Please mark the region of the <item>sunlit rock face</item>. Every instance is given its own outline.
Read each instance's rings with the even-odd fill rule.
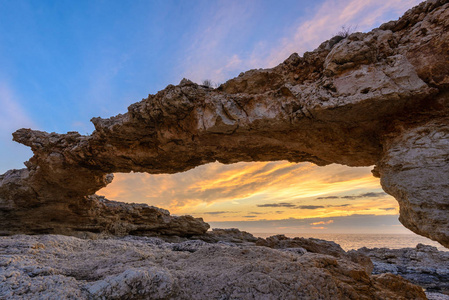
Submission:
[[[400,202],[402,223],[415,232],[449,245],[448,209],[449,181],[448,162],[449,145],[447,141],[449,101],[449,4],[444,1],[428,1],[407,12],[401,19],[387,23],[368,33],[355,33],[346,38],[336,37],[323,43],[319,48],[300,57],[295,53],[275,68],[250,70],[214,89],[196,84],[186,79],[130,106],[127,113],[106,119],[92,118],[96,129],[89,137],[73,132],[60,134],[21,129],[14,133],[14,140],[31,147],[35,155],[26,163],[27,169],[9,171],[0,177],[0,225],[4,234],[16,233],[83,231],[87,232],[154,233],[163,228],[171,228],[168,215],[150,208],[136,210],[123,204],[118,208],[101,201],[96,197],[88,197],[113,180],[110,173],[121,172],[175,173],[188,170],[196,166],[216,161],[224,163],[283,160],[294,162],[308,161],[322,166],[333,163],[355,166],[377,165],[374,174],[381,177],[382,186]],[[190,235],[205,231],[208,226],[202,220],[185,217],[188,226],[181,226],[176,220],[176,234]],[[164,220],[156,230],[152,224],[159,219]]]
[[[438,119],[402,132],[397,136],[389,141],[384,156],[378,165],[383,189],[397,199],[400,205],[400,221],[407,227],[417,233],[438,241],[448,248],[449,242],[449,219],[448,215],[449,203],[449,134],[448,119]]]

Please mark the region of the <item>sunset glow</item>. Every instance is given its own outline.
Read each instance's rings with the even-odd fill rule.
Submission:
[[[327,219],[323,221],[308,222],[311,229],[325,229],[333,223],[332,217],[344,217],[353,215],[394,216],[398,215],[398,206],[396,200],[382,191],[378,179],[372,176],[370,167],[353,168],[335,164],[324,167],[319,167],[310,163],[292,163],[281,161],[277,162],[240,163],[229,165],[217,163],[208,164],[183,173],[155,175],[138,173],[124,174],[115,174],[114,182],[97,193],[113,200],[148,204],[169,209],[172,214],[179,215],[186,214],[204,218],[208,222],[268,221],[288,219]]]

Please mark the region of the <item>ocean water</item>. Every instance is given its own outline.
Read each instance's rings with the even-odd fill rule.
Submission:
[[[322,234],[318,233],[314,234],[303,234],[284,234],[288,237],[294,238],[292,237],[316,238],[335,242],[341,246],[346,251],[353,249],[358,249],[363,247],[372,248],[386,248],[395,249],[411,247],[416,247],[416,245],[420,243],[437,247],[441,251],[449,251],[449,249],[445,248],[439,243],[418,235],[412,234]],[[265,238],[276,234],[264,233],[253,233],[253,236]]]

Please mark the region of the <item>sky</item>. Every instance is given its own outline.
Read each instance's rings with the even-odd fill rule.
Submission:
[[[299,0],[149,1],[88,0],[66,1],[0,0],[0,174],[23,165],[33,155],[29,149],[12,141],[11,133],[22,127],[61,133],[74,130],[86,135],[95,129],[89,120],[93,117],[107,117],[126,112],[128,106],[184,78],[200,83],[207,78],[218,85],[248,69],[274,67],[295,51],[301,55],[316,48],[322,42],[334,36],[343,26],[366,32],[387,21],[396,19],[420,0],[365,1],[353,0],[333,0],[303,1]],[[371,176],[372,167],[354,168],[337,165],[318,167],[309,163],[293,164],[282,161],[225,165],[214,163],[174,175],[116,174],[113,184],[98,192],[112,200],[145,203],[169,209],[174,215],[191,214],[219,227],[237,227],[260,232],[292,232],[361,233],[410,233],[397,221],[398,211],[397,201],[382,191],[378,179]]]

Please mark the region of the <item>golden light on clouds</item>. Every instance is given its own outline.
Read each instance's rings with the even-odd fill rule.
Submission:
[[[310,225],[315,225],[313,226],[317,225],[320,225],[331,224],[335,221],[331,220],[327,220],[329,221],[322,221],[310,223]]]
[[[356,168],[333,164],[325,167],[319,167],[310,163],[292,163],[281,161],[277,162],[238,163],[229,165],[217,163],[208,164],[183,173],[154,175],[137,173],[125,174],[115,174],[115,179],[108,187],[98,192],[109,199],[118,201],[143,203],[169,209],[172,214],[188,214],[198,217],[202,217],[208,222],[254,220],[272,220],[294,218],[326,218],[359,214],[382,215],[397,215],[397,202],[381,190],[379,179],[372,177],[369,166]],[[327,223],[318,223],[313,225],[331,224]]]

